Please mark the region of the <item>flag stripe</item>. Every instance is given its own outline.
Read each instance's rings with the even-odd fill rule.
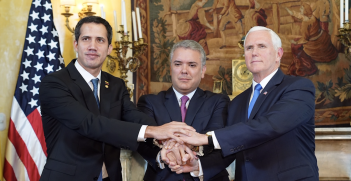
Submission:
[[[37,137],[38,138],[45,156],[47,156],[45,139],[44,134],[42,127],[42,121],[38,121],[36,120],[41,120],[41,116],[38,110],[40,108],[38,108],[35,110],[30,114],[27,117]]]
[[[12,143],[17,153],[17,154],[26,168],[26,170],[31,170],[28,174],[30,180],[39,180],[40,177],[39,174],[38,170],[34,161],[30,155],[28,150],[24,142],[19,134],[15,128],[15,126],[12,120],[13,119],[11,119],[9,127],[9,132],[8,137],[9,139]]]
[[[13,111],[11,114],[11,119],[15,120],[17,121],[13,121],[14,125],[16,129],[15,129],[24,142],[26,148],[34,161],[35,162],[37,171],[40,170],[39,174],[41,174],[41,172],[44,167],[46,160],[46,155],[43,150],[42,146],[35,132],[34,131],[32,126],[20,107],[19,107],[18,103],[14,97],[12,105],[12,109]],[[31,122],[35,122],[39,124],[40,125],[42,125],[40,114],[35,121],[31,119]],[[27,117],[31,117],[34,118],[33,116],[29,116],[34,112],[38,112],[35,110]],[[36,128],[42,130],[42,127]],[[18,149],[15,145],[16,150]],[[29,168],[26,165],[27,169]],[[46,151],[46,147],[45,145],[45,149]]]
[[[8,160],[5,159],[4,164],[4,177],[10,181],[17,181],[17,179],[15,173],[13,169],[8,161]]]
[[[29,179],[26,168],[25,167],[17,154],[16,150],[15,150],[14,146],[10,140],[8,140],[7,143],[6,152],[5,156],[6,160],[9,164],[10,165],[4,165],[4,170],[13,170],[14,174],[16,179],[20,181],[29,181]],[[9,181],[12,181],[12,179],[11,179],[13,175],[10,174],[9,171],[5,171],[7,172],[4,172],[4,178]],[[9,168],[7,167],[10,166]]]

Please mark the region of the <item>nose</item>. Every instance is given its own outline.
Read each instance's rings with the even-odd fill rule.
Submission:
[[[89,50],[96,50],[96,41],[91,41],[89,46]]]
[[[254,47],[253,46],[252,52],[252,56],[257,56],[258,52],[258,48]]]
[[[187,74],[187,70],[188,66],[185,64],[183,64],[181,68],[181,73],[183,74]]]

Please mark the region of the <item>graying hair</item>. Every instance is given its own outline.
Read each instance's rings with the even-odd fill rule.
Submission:
[[[170,58],[170,62],[172,62],[173,54],[174,56],[174,51],[179,48],[190,49],[196,51],[200,53],[201,57],[202,66],[204,66],[206,63],[206,56],[205,52],[203,48],[198,42],[191,40],[184,40],[179,42],[178,42],[175,44],[173,46],[171,50],[169,58]]]
[[[257,31],[268,31],[270,33],[273,45],[273,47],[274,47],[277,52],[278,48],[281,48],[282,47],[282,43],[280,37],[272,30],[268,28],[261,26],[256,26],[252,27],[246,35],[245,37],[244,44],[244,48],[245,46],[247,36],[248,38],[249,33]]]

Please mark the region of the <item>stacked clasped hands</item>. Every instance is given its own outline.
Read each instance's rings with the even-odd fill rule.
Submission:
[[[174,139],[163,140],[163,145],[160,155],[161,153],[161,158],[164,163],[167,164],[170,169],[178,174],[183,173],[198,171],[198,158],[195,151],[192,150],[196,147],[185,143],[180,143],[178,142]]]
[[[174,135],[171,136],[171,138],[160,140],[157,141],[162,143],[162,148],[160,153],[162,162],[168,165],[170,169],[178,174],[191,172],[199,170],[199,164],[197,154],[201,151],[198,146],[204,144],[199,140],[203,140],[204,135],[197,133],[195,129],[187,125],[186,129],[179,130],[179,132],[174,132]],[[174,122],[166,124],[162,126],[179,126],[186,123]]]

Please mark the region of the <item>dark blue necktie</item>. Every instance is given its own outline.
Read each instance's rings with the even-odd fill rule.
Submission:
[[[93,90],[94,96],[96,100],[98,106],[99,108],[99,104],[98,91],[98,83],[99,79],[97,77],[96,79],[92,79],[91,81],[93,85]],[[102,181],[102,171],[101,171],[97,181]]]
[[[255,87],[254,93],[251,101],[249,105],[248,114],[248,118],[249,118],[254,105],[260,93],[260,91],[262,88],[263,87],[259,84],[258,83]]]
[[[92,79],[91,81],[93,84],[93,90],[94,96],[96,100],[98,106],[99,108],[99,104],[98,89],[98,83],[99,79],[97,77],[96,79]]]

